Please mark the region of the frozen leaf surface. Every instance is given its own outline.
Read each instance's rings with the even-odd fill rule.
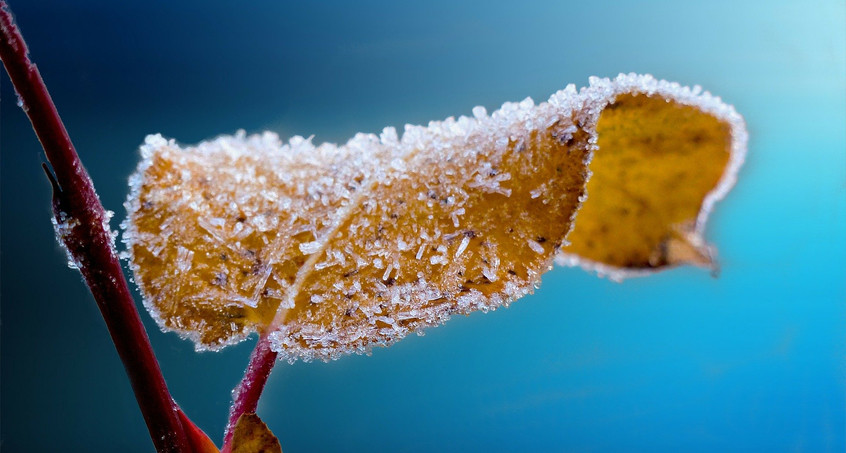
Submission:
[[[162,326],[191,337],[199,348],[214,349],[237,340],[271,322],[308,257],[309,247],[328,236],[337,224],[339,213],[355,198],[365,179],[380,178],[391,155],[376,137],[359,135],[342,148],[333,145],[313,146],[309,140],[296,137],[283,146],[276,135],[267,133],[263,135],[224,137],[184,150],[158,136],[149,136],[141,150],[144,160],[131,182],[133,190],[128,206],[130,217],[124,239],[128,242],[136,279],[143,292],[146,306]]]
[[[406,156],[401,166],[391,166],[388,172],[365,189],[363,199],[353,205],[337,229],[309,259],[277,319],[271,335],[281,353],[289,357],[330,358],[340,351],[365,351],[371,344],[386,344],[420,328],[441,323],[452,314],[496,308],[531,291],[563,243],[584,190],[591,137],[550,104],[535,107],[529,100],[517,105],[509,105],[489,118],[450,120],[423,128],[407,128],[401,148]]]
[[[531,292],[554,259],[618,275],[685,262],[706,262],[711,256],[700,236],[711,205],[727,191],[742,160],[745,132],[741,117],[715,97],[645,76],[627,75],[614,80],[596,79],[580,93],[570,86],[537,106],[531,99],[507,104],[489,116],[482,107],[473,108],[473,116],[407,127],[401,137],[390,127],[379,136],[360,134],[343,146],[313,144],[300,136],[283,145],[274,134],[225,137],[184,149],[160,136],[150,136],[142,148],[143,160],[132,179],[125,236],[135,275],[149,310],[162,327],[192,338],[199,349],[217,349],[256,332],[269,334],[275,350],[285,359],[328,359],[396,341],[409,333],[444,322],[451,314],[494,309]],[[599,149],[588,189],[589,197],[569,238],[574,216],[585,197],[589,162],[598,143]]]
[[[215,349],[243,338],[251,332],[272,332],[275,346],[284,358],[324,359],[394,341],[417,329],[442,322],[451,314],[496,308],[531,291],[563,243],[584,192],[593,137],[573,120],[579,95],[572,86],[537,106],[530,99],[505,105],[490,116],[481,108],[474,109],[474,117],[451,118],[425,127],[407,126],[401,140],[391,127],[380,136],[359,135],[344,146],[324,145],[317,147],[298,137],[283,146],[275,135],[225,137],[184,149],[158,136],[150,136],[142,148],[143,161],[133,179],[125,234],[135,274],[148,308],[162,326],[192,338],[199,349]]]

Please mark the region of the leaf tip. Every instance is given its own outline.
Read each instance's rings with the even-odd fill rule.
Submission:
[[[236,424],[231,444],[227,450],[232,453],[282,453],[280,442],[258,415],[254,413],[243,413]]]

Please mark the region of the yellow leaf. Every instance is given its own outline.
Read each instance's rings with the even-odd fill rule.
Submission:
[[[263,421],[254,413],[244,413],[238,420],[235,427],[231,445],[231,453],[281,453],[282,449],[278,440]]]
[[[596,128],[598,148],[590,165],[592,175],[587,187],[588,197],[578,214],[575,228],[568,237],[571,245],[562,248],[558,262],[581,265],[618,279],[628,275],[638,275],[673,265],[688,264],[713,267],[713,251],[704,241],[703,232],[712,204],[726,193],[733,184],[746,150],[746,135],[744,121],[733,109],[712,96],[642,76],[622,76],[614,81],[595,79],[583,95],[594,105],[587,110],[599,112]]]
[[[642,137],[674,131],[685,111],[654,109],[663,119],[651,122],[641,117],[657,94],[665,105],[666,91],[651,89],[663,83],[641,75],[595,82],[580,94],[571,86],[537,106],[530,100],[506,105],[490,116],[481,108],[474,109],[474,117],[430,123],[429,127],[407,126],[401,140],[391,127],[378,136],[360,134],[343,146],[320,145],[298,137],[282,146],[275,135],[225,137],[184,149],[155,135],[147,138],[138,172],[133,176],[125,238],[146,304],[161,326],[192,338],[199,349],[216,349],[256,331],[269,333],[281,358],[330,359],[343,353],[367,351],[374,344],[387,344],[421,328],[444,322],[451,314],[494,309],[532,291],[555,257],[572,264],[572,250],[561,251],[585,191],[588,163],[599,134],[600,151],[622,147],[629,158],[649,153],[644,148],[619,145],[633,127]],[[702,249],[696,242],[699,225],[685,229],[688,210],[698,211],[703,202],[686,194],[678,203],[685,216],[654,219],[651,210],[627,223],[648,230],[667,225],[675,234],[670,241],[658,233],[666,263],[695,259]],[[621,174],[620,162],[600,160],[601,154],[590,168],[612,180],[596,190],[601,201]],[[598,214],[588,212],[585,231],[600,218],[608,221],[609,201],[596,203]],[[700,108],[731,109],[708,96],[709,103],[686,103]],[[723,127],[719,121],[706,131],[719,140]],[[602,253],[585,257],[599,263],[607,249],[587,247]],[[696,131],[672,139],[679,143],[694,139]],[[690,92],[676,101],[706,99]],[[601,241],[624,243],[617,236],[605,235]],[[642,234],[633,242],[651,240],[652,235]],[[654,254],[654,244],[642,247]],[[677,172],[669,163],[662,168]]]

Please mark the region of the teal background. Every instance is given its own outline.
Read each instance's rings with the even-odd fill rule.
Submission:
[[[531,96],[539,102],[567,84],[586,85],[588,76],[636,71],[687,84],[700,84],[736,107],[748,122],[751,146],[737,186],[713,213],[706,237],[719,248],[722,273],[715,280],[704,270],[685,268],[617,284],[574,269],[557,268],[545,275],[541,289],[504,310],[459,318],[388,348],[330,363],[278,364],[258,410],[281,440],[284,452],[359,451],[586,451],[769,451],[842,452],[846,447],[846,9],[843,1],[539,2],[313,2],[149,2],[10,0],[34,57],[106,207],[117,213],[113,228],[125,214],[126,181],[139,159],[137,148],[146,134],[160,132],[187,145],[241,128],[341,142],[359,131],[378,132],[386,125],[419,124]],[[42,153],[5,75],[0,76],[1,328],[0,447],[4,451],[153,451],[143,420],[93,300],[55,242],[49,219],[49,186],[40,169]],[[231,389],[239,381],[254,340],[218,353],[195,353],[191,344],[161,331],[142,313],[172,392],[185,411],[216,440],[222,436]]]

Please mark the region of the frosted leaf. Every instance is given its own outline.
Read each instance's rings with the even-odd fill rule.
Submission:
[[[223,137],[185,149],[159,136],[149,136],[142,148],[143,160],[130,182],[132,192],[126,204],[129,214],[124,235],[135,277],[144,296],[145,305],[163,329],[174,330],[194,340],[198,349],[216,349],[243,339],[250,333],[271,322],[278,308],[290,299],[279,295],[287,293],[299,269],[322,245],[317,239],[333,229],[344,207],[352,203],[365,180],[383,173],[382,166],[394,157],[374,136],[358,136],[342,147],[331,145],[313,146],[309,140],[298,137],[283,145],[275,134],[267,133],[260,135]],[[189,264],[182,249],[194,252],[190,272],[181,271]]]
[[[536,104],[530,99],[505,105],[489,115],[483,108],[473,109],[473,117],[452,118],[423,127],[407,125],[401,137],[389,127],[379,137],[360,133],[344,145],[313,145],[310,138],[295,137],[283,145],[275,134],[226,136],[185,149],[159,136],[149,136],[141,150],[143,160],[131,181],[125,239],[145,304],[160,325],[194,340],[198,349],[216,349],[243,339],[252,332],[270,333],[273,348],[286,360],[332,359],[346,353],[366,353],[372,346],[389,344],[408,334],[446,321],[451,315],[496,309],[534,290],[554,258],[584,264],[584,259],[566,259],[563,253],[576,211],[586,196],[587,167],[597,142],[597,120],[612,98],[624,93],[664,93],[650,88],[655,79],[626,76],[625,83],[594,80],[592,88],[578,93],[572,85],[552,96],[548,102]],[[717,101],[695,105],[718,118],[725,106]],[[724,183],[703,202],[706,208],[728,188]],[[673,242],[676,257],[691,252]]]
[[[442,323],[453,314],[493,309],[534,290],[541,273],[551,265],[554,249],[565,240],[587,174],[585,166],[591,150],[590,135],[580,128],[569,144],[556,139],[560,131],[573,127],[571,110],[554,110],[548,103],[533,107],[524,101],[522,117],[513,116],[492,129],[474,119],[434,122],[424,129],[409,127],[402,138],[400,154],[405,155],[403,168],[390,164],[384,177],[373,181],[365,190],[367,200],[356,205],[327,240],[327,247],[349,246],[363,258],[364,265],[353,262],[317,271],[306,262],[293,286],[294,307],[280,311],[270,333],[275,347],[285,359],[331,359],[343,353],[366,351],[375,344],[388,344],[424,327]],[[552,194],[549,205],[531,197],[531,190],[546,182]],[[526,246],[526,240],[544,236],[550,245],[541,255]],[[525,117],[543,117],[531,124],[547,124],[550,116],[557,118],[550,129],[527,129]],[[353,293],[334,282],[360,281],[360,289]],[[326,296],[322,304],[308,304],[311,293]],[[326,259],[324,250],[313,256],[316,263]],[[507,145],[498,149],[496,141],[505,136]]]
[[[359,134],[343,146],[315,145],[300,136],[283,145],[275,135],[223,137],[184,149],[158,136],[150,136],[142,149],[143,160],[131,181],[126,239],[132,259],[132,267],[147,306],[161,326],[192,338],[199,349],[214,349],[241,340],[252,331],[276,330],[274,344],[284,358],[329,358],[397,340],[412,331],[445,321],[451,314],[493,308],[531,291],[552,259],[553,246],[543,255],[524,247],[526,239],[545,234],[552,244],[562,244],[569,228],[587,177],[586,165],[591,151],[590,134],[573,123],[575,100],[537,106],[528,100],[488,117],[484,110],[474,109],[474,116],[431,123],[427,128],[407,126],[401,139],[388,127],[380,137]],[[530,190],[545,183],[555,195],[547,205],[531,198]],[[574,139],[564,144],[556,137],[575,128]]]

